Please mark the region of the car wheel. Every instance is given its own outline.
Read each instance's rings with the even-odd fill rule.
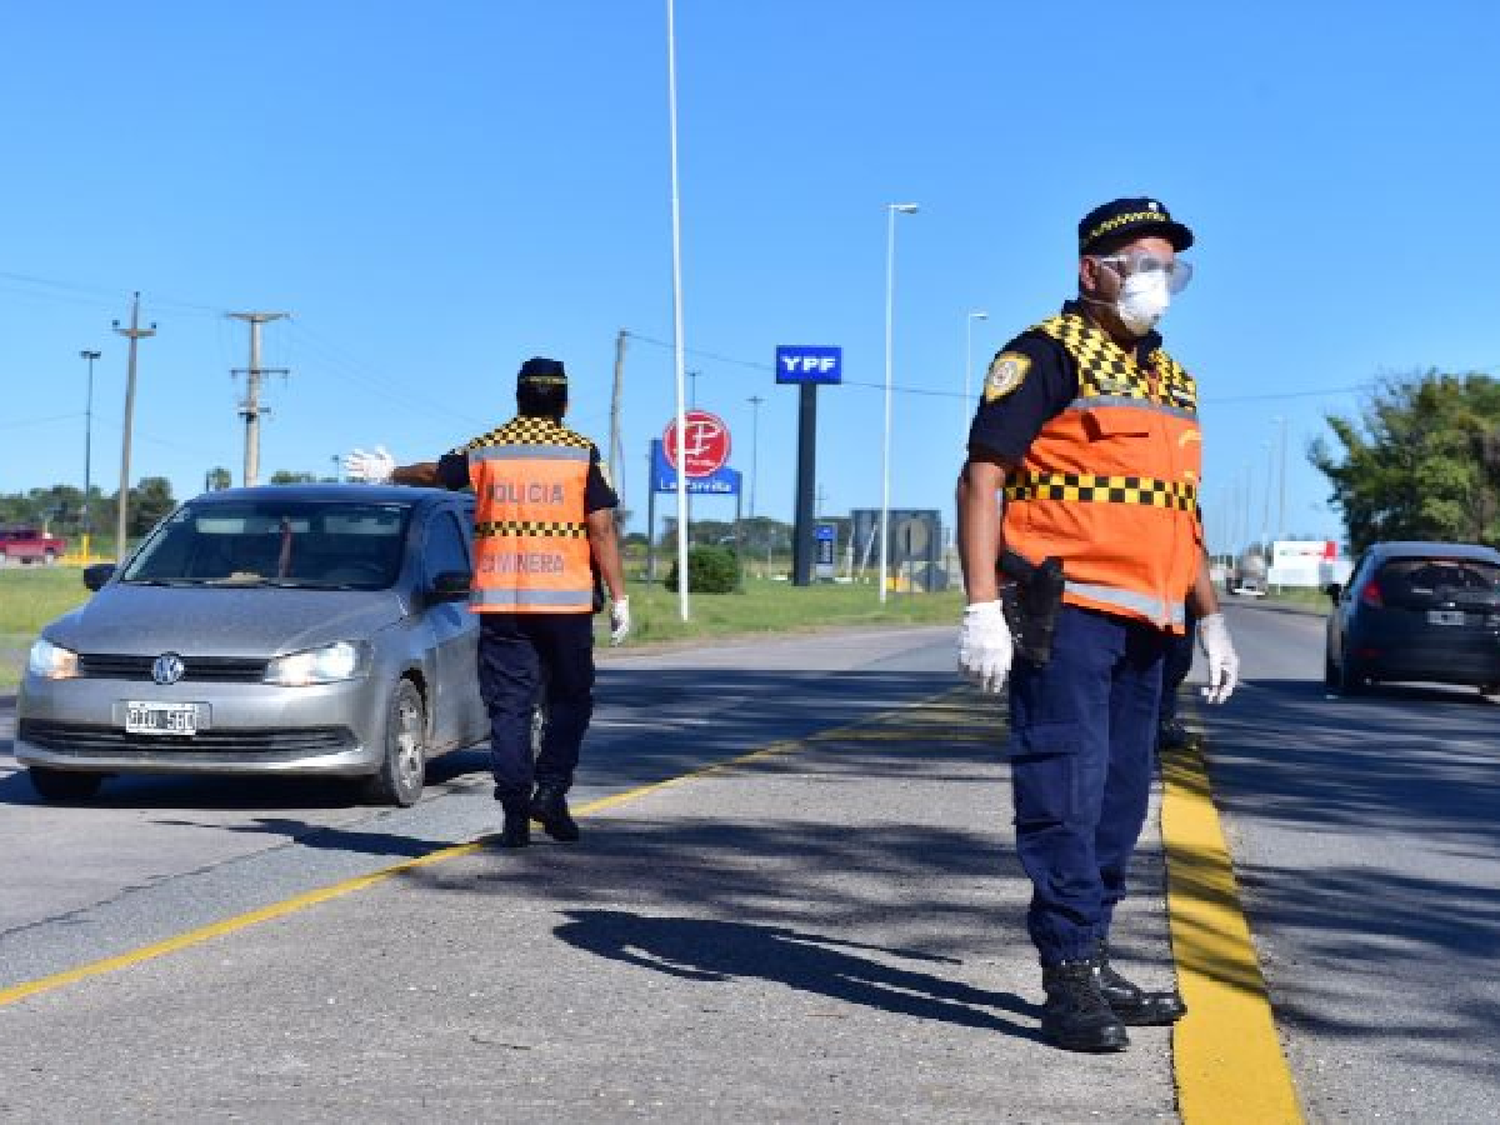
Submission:
[[[57,770],[33,766],[28,769],[29,780],[38,794],[46,800],[57,801],[76,801],[91,798],[97,793],[103,780],[102,774]]]
[[[425,736],[426,726],[425,708],[420,692],[411,680],[403,678],[397,685],[388,704],[384,752],[380,770],[368,780],[366,788],[369,798],[380,803],[409,807],[419,799],[424,785],[426,758]]]

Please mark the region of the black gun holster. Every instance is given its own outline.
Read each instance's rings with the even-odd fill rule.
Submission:
[[[1001,599],[1004,614],[1015,639],[1018,653],[1039,668],[1050,662],[1057,615],[1061,605],[1065,580],[1060,560],[1050,555],[1037,565],[1008,548],[997,562],[997,573],[1001,581]]]

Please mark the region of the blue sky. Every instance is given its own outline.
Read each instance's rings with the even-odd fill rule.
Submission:
[[[1286,418],[1287,532],[1339,536],[1340,523],[1303,451],[1330,412],[1353,413],[1372,379],[1421,369],[1492,370],[1500,361],[1495,315],[1499,7],[1481,3],[1045,4],[873,0],[677,0],[685,329],[699,406],[719,412],[735,431],[734,463],[749,476],[752,395],[760,395],[757,510],[791,518],[797,393],[771,381],[776,343],[841,344],[850,385],[821,392],[819,477],[827,513],[880,504],[886,203],[921,203],[898,227],[892,506],[950,508],[967,412],[961,397],[968,311],[989,312],[973,329],[975,375],[1008,337],[1052,311],[1074,286],[1076,220],[1098,201],[1151,193],[1197,231],[1196,278],[1162,324],[1170,348],[1201,381],[1210,536],[1221,546],[1248,484],[1257,534]],[[215,464],[240,474],[246,330],[227,310],[287,310],[295,319],[266,327],[264,364],[292,370],[266,386],[261,468],[329,472],[338,453],[381,441],[401,460],[425,460],[509,416],[516,366],[533,353],[563,357],[574,377],[574,424],[606,445],[615,333],[629,330],[624,418],[626,506],[645,513],[646,448],[673,411],[672,336],[664,1],[266,2],[251,6],[148,2],[8,5],[0,34],[0,492],[82,480],[86,348],[97,348],[92,479],[110,491],[118,482],[126,346],[110,329],[138,288],[158,335],[142,344],[132,476],[164,475],[189,496]],[[695,515],[731,517],[730,500],[698,502]]]

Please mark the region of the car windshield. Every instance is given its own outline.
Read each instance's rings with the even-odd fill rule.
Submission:
[[[399,574],[406,529],[412,511],[409,504],[294,500],[271,497],[233,502],[188,502],[156,529],[126,570],[122,580],[128,583],[238,587],[268,585],[304,588],[379,589],[391,586]]]
[[[1386,603],[1421,608],[1445,601],[1492,603],[1500,593],[1500,565],[1482,560],[1443,558],[1403,558],[1391,560],[1380,568],[1378,583]]]

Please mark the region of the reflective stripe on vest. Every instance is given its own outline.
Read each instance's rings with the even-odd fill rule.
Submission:
[[[1077,398],[1042,427],[1017,470],[1008,475],[1005,489],[1004,534],[1006,545],[1034,562],[1053,555],[1063,562],[1065,602],[1142,620],[1178,632],[1183,628],[1183,602],[1201,563],[1202,537],[1197,515],[1202,446],[1196,415],[1196,381],[1159,348],[1140,365],[1082,316],[1064,313],[1029,330],[1060,342],[1077,364]]]
[[[475,567],[469,605],[475,612],[587,613],[593,610],[594,586],[585,514],[585,492],[594,449],[587,439],[548,419],[520,417],[466,446],[472,484],[476,494]]]

